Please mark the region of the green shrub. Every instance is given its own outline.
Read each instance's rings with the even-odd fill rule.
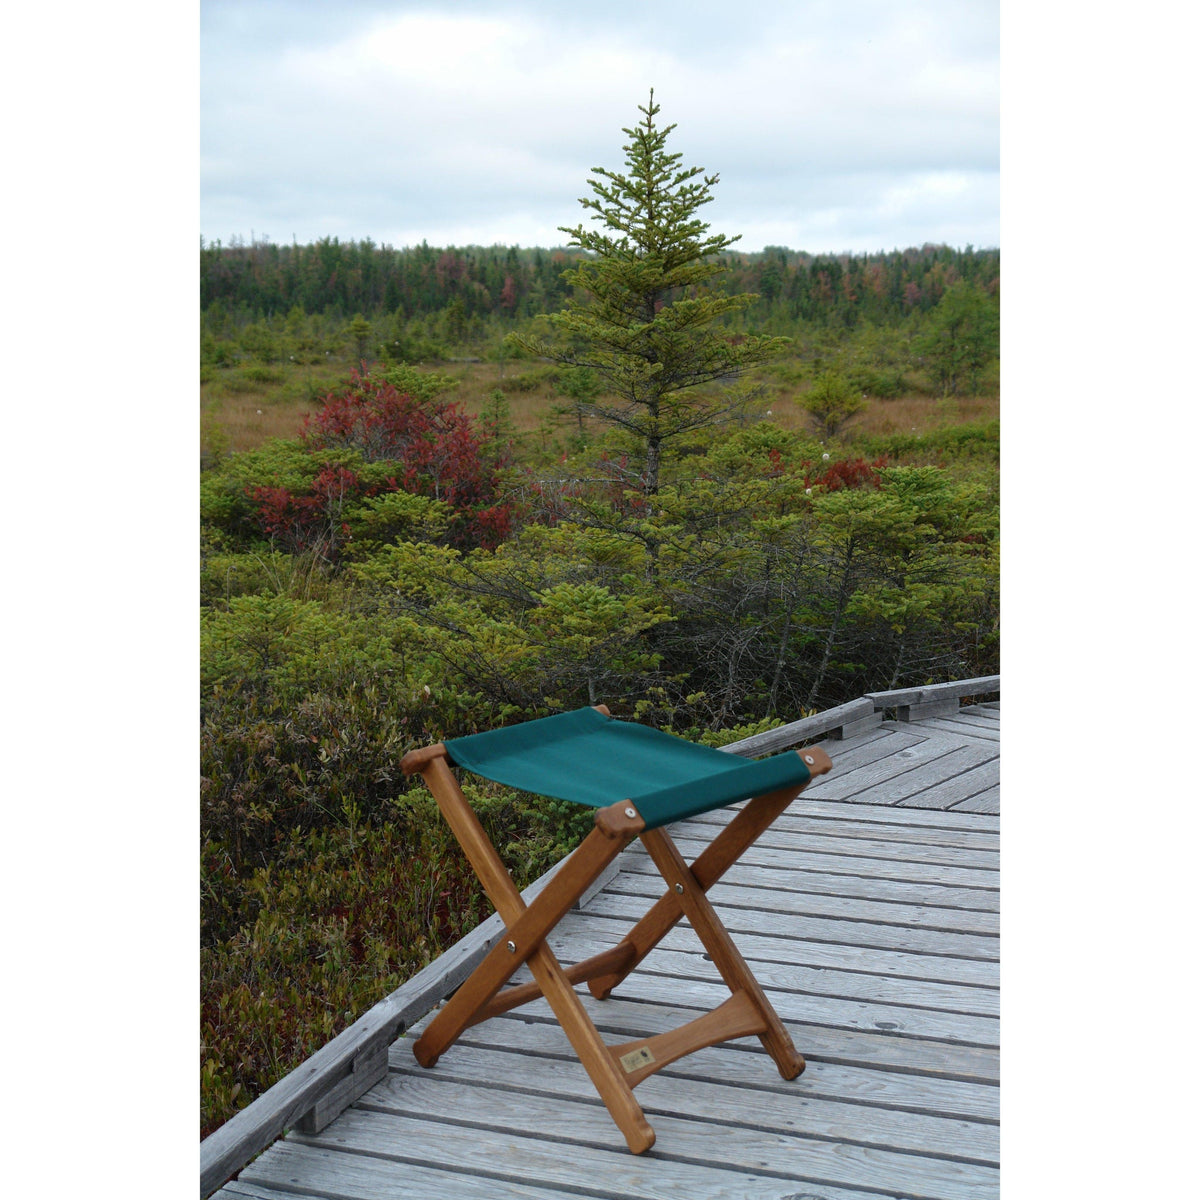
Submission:
[[[203,903],[210,933],[201,950],[202,1014],[201,1076],[202,1136],[225,1121],[489,915],[492,910],[474,873],[424,787],[415,787],[408,795],[384,807],[377,822],[281,832],[270,862],[239,877],[219,845],[206,841],[203,856]],[[595,821],[592,810],[519,793],[485,782],[464,784],[464,792],[522,889],[575,847]]]
[[[266,541],[252,494],[258,488],[284,489],[293,493],[302,493],[309,489],[325,464],[346,467],[372,479],[383,474],[383,467],[371,474],[356,450],[326,450],[317,455],[298,440],[274,438],[255,449],[230,455],[202,477],[200,491],[200,515],[202,523],[215,528],[244,549],[265,545]]]
[[[200,466],[202,472],[216,468],[229,453],[230,441],[229,435],[211,413],[204,413],[201,418],[200,426],[201,434],[201,449]]]
[[[206,1135],[286,1074],[484,918],[490,909],[464,857],[450,852],[439,827],[385,826],[373,829],[337,828],[287,834],[273,866],[253,872],[244,888],[254,915],[222,942],[205,946],[201,952],[201,1135]]]
[[[843,375],[827,370],[821,374],[808,392],[802,394],[798,399],[800,406],[808,412],[818,433],[825,438],[835,437],[852,418],[866,406],[866,399],[848,381]]]
[[[211,386],[216,390],[231,394],[242,394],[256,392],[262,388],[260,384],[248,378],[240,371],[232,371],[218,377]]]
[[[286,376],[282,370],[259,364],[248,364],[240,369],[240,374],[243,379],[256,385],[272,385],[284,383]]]
[[[775,716],[715,731],[709,730],[695,732],[694,739],[706,745],[716,748],[726,746],[743,739],[777,728],[786,722]]]
[[[513,393],[525,393],[534,391],[543,386],[550,386],[556,383],[558,376],[557,370],[551,366],[532,370],[512,375],[507,375],[496,382],[496,388],[506,394]]]
[[[894,399],[906,394],[910,389],[902,371],[895,369],[880,369],[868,367],[852,367],[847,370],[846,377],[851,388],[860,393],[864,393],[882,399]]]
[[[991,465],[999,463],[1000,447],[1000,426],[998,420],[975,423],[947,425],[925,434],[899,433],[858,437],[855,445],[866,455],[885,455],[894,462],[917,461],[931,463],[946,461],[974,461]]]
[[[299,600],[314,600],[328,597],[335,585],[321,568],[320,562],[313,555],[291,555],[277,551],[228,553],[218,546],[210,546],[201,556],[200,585],[202,608],[227,607],[232,598],[249,595],[283,595]]]

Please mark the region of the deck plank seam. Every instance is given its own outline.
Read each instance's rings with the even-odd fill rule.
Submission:
[[[781,995],[840,1000],[852,1003],[867,1004],[877,1002],[887,1003],[909,1010],[967,1017],[994,1017],[993,1013],[970,1010],[962,1008],[905,1000],[902,1005],[889,1001],[876,1001],[851,993],[812,988],[794,988],[773,984],[765,989],[769,995]],[[653,970],[647,966],[641,966],[641,970],[647,975],[662,979],[677,979],[681,981],[701,981],[719,984],[721,977],[691,976],[675,971]],[[917,982],[933,984],[944,983],[938,980],[919,979],[915,977],[888,977],[870,976],[885,981],[904,978]],[[763,965],[796,966],[791,963],[771,963],[767,960],[752,960]],[[948,986],[972,986],[994,991],[998,988],[987,989],[986,985],[953,984]],[[823,968],[808,968],[815,971]]]
[[[909,900],[893,896],[880,897],[877,902],[891,904],[905,904],[917,907],[928,906],[958,912],[996,915],[999,911],[998,904],[985,904],[992,897],[993,889],[961,889],[976,894],[960,897],[940,894],[937,901]],[[809,890],[738,881],[728,883],[726,887],[763,890],[769,894],[808,894],[837,900],[870,902],[873,898],[850,882],[854,877],[843,874],[831,875],[837,882],[824,891],[811,886]],[[610,891],[611,896],[635,896],[646,899],[649,891]],[[751,910],[778,913],[786,911],[778,907],[752,906]],[[734,907],[725,897],[725,893],[719,893],[721,907]],[[591,906],[578,910],[585,915],[599,915]],[[912,888],[933,887],[938,885],[911,884]],[[855,888],[847,891],[834,890],[838,888]],[[631,875],[625,882],[634,882]]]
[[[449,1166],[429,1157],[401,1153],[398,1149],[390,1152],[333,1143],[323,1140],[324,1134],[306,1135],[292,1133],[285,1139],[296,1144],[328,1152],[375,1160],[442,1170],[454,1174],[482,1180],[534,1187],[543,1187],[592,1200],[643,1200],[643,1198],[626,1190],[616,1191],[606,1188],[597,1189],[571,1183],[545,1180],[532,1182],[528,1177],[500,1170],[487,1171],[479,1167],[461,1163]],[[325,1197],[331,1194],[305,1189],[301,1187],[292,1194],[316,1197]],[[437,1123],[466,1128],[487,1128],[469,1125],[449,1118]],[[575,1145],[585,1144],[599,1151],[607,1152],[609,1148],[589,1142],[575,1141]],[[542,1135],[544,1141],[559,1143],[562,1139],[546,1134]],[[384,1111],[393,1116],[394,1110],[365,1109],[368,1111]],[[351,1107],[356,1109],[363,1107],[361,1099]]]
[[[802,849],[772,850],[768,847],[751,847],[735,866],[749,868],[778,866],[781,870],[787,867],[787,863],[779,863],[768,856],[764,861],[764,853],[775,856],[783,856],[788,854],[813,856],[822,859],[865,859],[871,863],[873,872],[875,863],[889,863],[912,868],[947,868],[953,870],[998,873],[1001,868],[981,865],[957,866],[953,863],[927,862],[915,862],[898,855],[882,855],[876,856],[848,851],[835,851],[823,849]],[[675,839],[682,853],[693,853],[702,844],[689,839]],[[807,867],[796,867],[797,873],[815,868]],[[629,865],[633,865],[636,860],[630,858]]]
[[[999,1041],[983,1041],[943,1034],[913,1032],[896,1027],[870,1029],[861,1025],[806,1015],[802,1018],[784,1018],[784,1024],[791,1026],[798,1024],[822,1030],[871,1036],[878,1032],[892,1038],[914,1043],[942,1045],[993,1052],[999,1052]],[[664,1005],[652,1000],[638,1000],[644,1004],[696,1013],[702,1015],[711,1009],[680,1002]],[[623,1037],[627,1036],[627,1030],[608,1022],[603,1026],[594,1012],[592,1018],[598,1030]],[[998,1023],[998,1018],[978,1017],[974,1014],[948,1013],[948,1015]],[[747,1044],[746,1049],[761,1052],[761,1047]],[[763,988],[769,996],[778,993],[773,988]],[[909,1005],[893,1005],[892,1008],[911,1009]],[[869,1002],[856,1000],[851,1003],[865,1004]],[[734,1041],[722,1044],[733,1046]]]
[[[932,977],[896,973],[883,975],[873,971],[847,966],[836,968],[839,973],[858,975],[879,980],[882,985],[904,980],[934,985],[941,984],[990,992],[999,992],[1000,984],[987,984],[970,981],[955,981],[951,983],[943,979]],[[793,960],[766,959],[747,955],[747,960],[766,965],[782,967],[799,967],[803,969],[818,971],[828,971],[836,969],[814,964],[797,963]],[[829,993],[811,992],[806,989],[799,989],[803,994],[824,995]],[[915,1007],[922,1007],[918,1005],[905,1005]]]
[[[859,849],[834,850],[811,844],[803,847],[773,846],[760,841],[755,847],[760,850],[770,850],[826,856],[839,859],[843,858],[866,859],[872,862],[903,864],[907,866],[928,866],[999,872],[999,865],[993,866],[972,859],[965,861],[941,861],[936,857],[921,859],[908,858],[899,853],[874,853]],[[983,850],[971,852],[994,859],[998,858],[997,852]],[[743,862],[738,865],[754,866],[763,864],[747,863]],[[632,867],[636,860],[631,859],[628,865]],[[679,838],[677,842],[684,842],[689,839]]]
[[[928,787],[896,801],[888,807],[893,807],[905,804],[913,804],[920,796],[935,792],[949,783],[954,778],[962,778],[977,770],[981,771],[989,764],[985,763],[975,766],[953,777],[932,784]],[[996,786],[995,778],[988,778],[979,788],[939,811],[955,811],[956,806]]]
[[[805,931],[803,941],[824,945],[846,946],[850,948],[890,951],[935,959],[981,963],[999,963],[998,955],[979,953],[954,953],[947,949],[930,950],[907,947],[898,947],[893,943],[882,943],[878,941],[863,941],[849,942],[830,936],[820,936],[816,933]],[[765,938],[776,938],[782,941],[796,941],[795,935],[790,932],[756,931],[755,936]],[[959,936],[975,938],[991,938],[998,941],[999,935],[964,935]],[[606,917],[601,917],[597,913],[598,919],[611,919]],[[822,920],[834,920],[831,918],[822,918]],[[610,918],[617,921],[621,918]]]
[[[960,1070],[923,1067],[918,1065],[880,1061],[859,1056],[812,1050],[801,1045],[801,1049],[807,1062],[930,1080],[942,1080],[975,1086],[999,1088],[999,1069],[992,1075],[973,1074]],[[895,1031],[846,1030],[842,1027],[825,1026],[813,1021],[784,1021],[791,1033],[796,1036],[798,1030],[812,1028],[839,1033],[852,1032],[863,1038],[896,1038]],[[628,1039],[632,1031],[646,1028],[611,1022],[595,1016],[596,1028],[603,1034]],[[730,1041],[722,1044],[722,1049],[754,1056],[761,1060],[762,1049],[760,1045]],[[666,1005],[651,1001],[640,1001],[648,1007],[670,1010],[701,1011],[685,1005]],[[531,1016],[524,1018],[530,1023],[549,1027],[553,1030],[555,1022],[549,1017]],[[782,1093],[784,1088],[761,1082],[755,1086]],[[982,1047],[991,1054],[998,1060],[999,1052],[996,1046]],[[935,1039],[933,1044],[952,1045],[943,1039]],[[636,1036],[648,1036],[639,1031]],[[962,1043],[953,1043],[956,1049]]]
[[[832,842],[863,843],[879,843],[896,848],[892,854],[900,856],[903,848],[915,848],[924,853],[958,857],[965,855],[969,861],[980,855],[998,855],[1000,831],[989,831],[986,837],[998,844],[993,846],[946,843],[928,840],[917,831],[909,831],[903,836],[883,836],[880,829],[856,827],[852,825],[815,829],[777,824],[756,840],[755,845],[761,848],[802,849],[794,844],[801,841],[816,847]],[[712,835],[710,831],[725,827],[716,825],[702,825],[698,827],[671,828],[668,832],[677,841],[701,842]],[[632,847],[622,852],[621,862],[642,857],[641,851]],[[983,790],[996,785],[994,778],[978,790]]]
[[[893,810],[889,806],[869,803],[861,804],[814,794],[812,786],[804,791],[799,799],[780,819],[785,821],[792,815],[814,816],[819,815],[825,819],[845,819],[865,825],[882,824],[892,827],[909,827],[943,832],[965,830],[992,832],[999,832],[999,817],[994,814],[972,814],[952,813],[941,808],[917,811]],[[735,803],[719,811],[720,816],[729,818],[745,804]],[[946,822],[946,817],[957,818],[955,821]],[[700,821],[699,816],[689,820]]]
[[[850,1104],[870,1109],[969,1122],[982,1125],[998,1126],[1001,1119],[928,1104],[906,1103],[897,1099],[883,1100],[853,1095],[817,1085],[805,1087],[803,1098],[841,1104]],[[499,1051],[491,1043],[472,1040],[465,1035],[458,1044],[466,1048],[507,1053],[522,1061],[544,1059],[574,1066],[579,1061],[572,1053],[550,1049]],[[741,1081],[725,1078],[718,1081],[722,1086],[765,1095],[796,1097],[795,1081],[775,1080],[768,1075],[761,1079]],[[669,1065],[657,1073],[657,1077],[703,1083],[714,1083],[711,1075],[698,1068],[687,1066],[687,1059]],[[999,1084],[989,1080],[971,1080],[968,1085],[996,1090]],[[760,1054],[761,1048],[751,1044],[743,1046],[727,1043],[722,1046]],[[545,1093],[534,1088],[522,1089],[514,1084],[513,1089],[537,1096]],[[408,1074],[407,1068],[390,1065],[389,1073]],[[807,1062],[825,1064],[826,1060],[806,1054]],[[865,1072],[883,1068],[862,1067]],[[927,1076],[923,1078],[941,1079],[945,1076]],[[905,1075],[917,1074],[906,1070]]]
[[[877,822],[868,827],[847,817],[828,817],[794,816],[785,812],[758,842],[763,845],[771,844],[769,838],[778,833],[791,836],[836,837],[848,839],[890,841],[902,845],[916,845],[935,846],[948,849],[985,850],[991,848],[964,841],[926,841],[921,835],[940,831],[925,827],[919,830],[909,825]],[[700,831],[692,833],[690,826],[681,824],[668,828],[672,837],[703,836]],[[976,838],[999,841],[999,830],[971,834]],[[727,822],[697,822],[701,829],[723,828]],[[806,828],[801,822],[822,826],[816,829]],[[971,831],[962,830],[956,832],[965,835]],[[895,831],[904,831],[904,836],[899,836]]]
[[[864,874],[859,871],[837,870],[823,866],[819,873],[848,878],[846,879],[879,880],[895,883],[911,883],[920,885],[921,881],[894,875]],[[940,886],[954,887],[965,890],[987,893],[998,893],[1000,889],[998,884],[994,886],[981,884],[945,883]],[[988,870],[998,875],[1000,869],[978,868],[980,870]],[[859,857],[857,856],[841,855],[828,857]],[[738,886],[754,886],[748,883],[739,883]],[[940,864],[921,864],[935,867]],[[902,860],[880,860],[891,862],[897,862]],[[751,866],[762,864],[741,864]]]
[[[930,869],[919,874],[936,875],[938,869],[955,870],[951,863],[911,863],[899,858],[870,859],[870,870],[863,865],[845,863],[845,859],[861,859],[860,854],[829,854],[834,861],[792,873],[798,876],[819,875],[845,881],[843,887],[862,887],[866,883],[910,884],[914,888],[943,888],[983,894],[977,897],[980,901],[1001,889],[999,883],[991,883],[991,876],[1000,876],[1000,869],[989,866],[974,866],[958,869],[972,872],[967,878],[978,882],[967,882],[950,878],[912,878],[909,871],[906,875],[892,874],[912,865]],[[805,889],[802,878],[798,878],[796,887],[779,886],[779,875],[787,870],[782,866],[762,862],[737,864],[712,888],[713,892],[724,884],[725,888],[752,888],[765,892],[810,892],[815,895],[830,895],[823,889]],[[622,873],[625,882],[653,879],[641,864],[630,863]],[[756,869],[775,871],[768,883],[755,883]],[[852,895],[846,899],[870,900],[872,896]],[[962,905],[938,905],[934,908],[958,908]],[[890,874],[882,875],[875,864],[887,869]],[[622,892],[606,892],[605,895],[626,895]],[[590,905],[577,912],[592,912]],[[855,884],[851,880],[862,880],[864,884]],[[770,906],[763,905],[764,911],[770,911]],[[880,904],[893,902],[881,899]]]
[[[835,1146],[852,1146],[858,1149],[996,1171],[997,1161],[970,1157],[951,1156],[945,1153],[829,1136],[810,1131],[794,1134],[777,1129],[749,1124],[739,1125],[714,1118],[697,1119],[666,1109],[654,1111],[652,1115],[700,1128],[711,1126],[740,1128],[801,1145],[811,1142]],[[878,1190],[859,1183],[851,1185],[845,1180],[804,1175],[761,1164],[753,1171],[726,1163],[715,1166],[711,1158],[674,1151],[657,1143],[645,1156],[648,1161],[703,1167],[742,1175],[844,1188],[850,1186],[873,1192]],[[425,1164],[430,1161],[399,1154],[332,1146],[319,1135],[291,1135],[299,1144],[324,1149],[359,1153],[366,1157]],[[558,1145],[582,1147],[627,1158],[626,1150],[601,1144],[590,1139],[543,1129],[538,1132],[539,1140]],[[451,1115],[438,1118],[437,1124],[504,1135],[529,1136],[504,1125]],[[369,1101],[365,1097],[353,1107],[365,1112],[399,1115],[395,1106]],[[550,1185],[550,1180],[531,1180],[527,1177],[516,1182]],[[572,1097],[571,1102],[593,1107],[587,1099]],[[921,1194],[914,1192],[905,1200],[922,1200]],[[928,1192],[929,1200],[944,1200]],[[885,1190],[877,1194],[894,1195]]]
[[[950,981],[936,976],[912,974],[898,971],[887,975],[874,971],[851,967],[840,967],[835,970],[840,973],[878,980],[883,990],[889,984],[907,982],[967,989],[989,993],[999,993],[1000,984],[990,984],[967,980]],[[791,960],[770,959],[746,956],[748,962],[779,968],[795,968],[812,971],[828,971],[836,969],[816,964],[808,964]],[[800,994],[860,1001],[864,998],[808,989],[789,989]],[[647,967],[647,973],[660,978],[690,978],[677,972],[658,970],[651,972]],[[967,1009],[947,1009],[937,1005],[935,1010],[968,1015]],[[926,1007],[905,1002],[904,1007]]]
[[[969,1165],[996,1166],[996,1160],[929,1149],[924,1149],[919,1152],[878,1139],[832,1135],[809,1129],[793,1132],[761,1122],[714,1114],[696,1116],[678,1109],[642,1099],[640,1103],[647,1116],[666,1117],[693,1125],[740,1129],[787,1138],[801,1138],[836,1145],[851,1145],[866,1149],[877,1149],[895,1153],[919,1153],[920,1157]],[[532,1097],[558,1099],[568,1103],[598,1107],[588,1096],[574,1094],[552,1093],[507,1082],[501,1087],[479,1080],[456,1077],[453,1082],[464,1087],[473,1087],[486,1092],[515,1093]],[[397,1106],[378,1099],[371,1101],[369,1092],[354,1106],[364,1111],[399,1112]],[[508,1126],[484,1124],[476,1127],[488,1128],[498,1132],[509,1132]],[[401,1069],[394,1072],[400,1079],[408,1076],[417,1077],[412,1070]],[[945,1119],[971,1124],[987,1125],[988,1123],[954,1117]],[[588,1138],[567,1137],[572,1144],[592,1144]],[[681,1159],[696,1164],[711,1160],[693,1159],[689,1156]]]
[[[900,769],[879,779],[867,782],[861,781],[855,792],[864,791],[900,779],[916,770],[930,766],[961,749],[958,745],[948,744],[938,752],[912,763],[899,761],[898,756],[906,751],[898,751],[896,756],[891,756],[881,759],[876,763],[859,767],[844,774],[830,775],[820,786],[819,796],[827,795],[831,791],[844,791],[846,787],[854,784],[853,776],[859,772],[868,772],[872,767],[882,764],[900,765]],[[921,745],[929,744],[933,739],[926,739]]]
[[[765,884],[757,884],[747,881],[728,886],[762,891],[771,895],[782,893],[792,896],[810,896],[841,900],[904,906],[924,911],[935,910],[944,910],[949,913],[972,912],[995,914],[997,909],[978,909],[967,906],[899,899],[881,899],[877,900],[854,893],[843,893],[832,891],[817,891],[801,887],[791,888]],[[776,913],[788,910],[739,902],[720,891],[718,906],[766,913]],[[647,896],[647,892],[621,892],[612,894]],[[910,926],[914,928],[933,928],[929,926]],[[978,891],[989,891],[992,889],[972,889]],[[852,878],[841,874],[839,878]],[[584,907],[581,912],[588,913]]]
[[[828,916],[824,914],[806,914],[802,912],[790,912],[785,915],[801,917],[809,916],[823,920],[837,920],[856,925],[866,925],[905,930],[915,933],[942,933],[983,938],[1000,938],[1000,933],[965,931],[951,927],[940,927],[933,925],[916,925],[896,920],[887,920],[874,916],[857,917],[846,915]],[[733,905],[721,901],[719,909],[735,908],[741,912],[759,912],[765,916],[776,915],[784,915],[772,911],[753,907]],[[952,955],[948,957],[964,957]]]
[[[948,718],[931,718],[928,722],[928,732],[931,738],[939,735],[947,737],[958,737],[968,739],[972,742],[978,742],[994,745],[1000,742],[1000,731],[998,727],[994,729],[980,726],[968,726],[964,723],[953,723]]]
[[[968,904],[948,904],[946,896],[936,900],[908,900],[866,895],[861,892],[836,892],[830,889],[807,886],[787,887],[777,883],[757,883],[751,880],[731,880],[727,877],[714,885],[711,891],[721,898],[713,903],[721,906],[759,908],[764,913],[788,911],[773,905],[734,905],[728,894],[732,887],[774,896],[779,894],[821,896],[830,900],[860,901],[864,904],[902,905],[912,908],[942,908],[950,912],[962,912],[997,913],[996,908],[975,908]],[[638,896],[645,900],[656,894],[650,884],[654,881],[644,871],[625,871],[624,882],[636,885],[636,881],[647,880],[642,888],[607,894]],[[817,872],[813,874],[828,874],[841,881],[857,878],[842,871]],[[961,887],[964,892],[990,893],[995,888]],[[947,890],[959,888],[959,884],[941,884]],[[914,883],[912,887],[936,887],[939,885]],[[589,906],[578,909],[582,913],[591,913]],[[965,900],[980,899],[973,895],[965,896]],[[838,886],[847,887],[846,883],[840,882]]]
[[[859,949],[889,950],[940,959],[977,962],[999,962],[998,956],[984,954],[953,953],[948,950],[925,950],[905,947],[899,948],[893,944],[881,944],[877,942],[848,942],[829,936],[820,936],[816,933],[806,931],[802,940],[825,945],[846,946]],[[784,941],[793,941],[797,938],[790,932],[756,931],[755,936],[766,938],[777,938]],[[596,913],[592,914],[596,919],[620,921],[625,918]],[[999,939],[999,935],[962,935],[963,937]],[[915,933],[921,931],[909,926],[899,926]],[[825,921],[834,921],[838,918],[819,918]],[[875,925],[879,922],[868,922]]]
[[[943,811],[956,811],[959,805],[967,803],[992,790],[999,786],[995,784],[991,784],[977,792],[972,793],[970,796],[965,797],[958,801],[948,809]]]

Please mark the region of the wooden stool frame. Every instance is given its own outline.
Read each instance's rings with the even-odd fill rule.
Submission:
[[[596,811],[595,827],[528,907],[450,770],[446,747],[441,743],[407,754],[400,765],[406,775],[420,772],[507,930],[501,939],[431,1021],[413,1047],[420,1065],[429,1069],[469,1026],[544,996],[633,1154],[644,1153],[656,1138],[632,1092],[638,1083],[672,1062],[699,1049],[734,1038],[757,1034],[785,1081],[797,1078],[806,1064],[705,894],[783,812],[805,785],[792,786],[751,799],[689,867],[664,828],[648,829],[633,803],[622,801]],[[604,1000],[684,916],[690,923],[732,995],[712,1011],[669,1032],[611,1047],[605,1044],[573,987],[586,981],[593,995]],[[616,946],[569,968],[563,968],[544,940],[579,897],[623,849],[639,836],[667,885],[667,890]],[[813,778],[833,766],[825,752],[814,746],[800,751]],[[529,966],[534,982],[500,990],[522,964]]]

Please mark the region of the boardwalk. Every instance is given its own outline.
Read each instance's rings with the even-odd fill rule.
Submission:
[[[276,1200],[299,1195],[377,1200],[405,1197],[649,1200],[866,1200],[886,1196],[960,1200],[998,1195],[998,956],[999,704],[984,704],[915,723],[887,721],[847,740],[827,742],[835,772],[814,784],[709,895],[810,1065],[797,1081],[783,1082],[754,1037],[703,1050],[648,1078],[636,1092],[658,1137],[650,1153],[631,1156],[542,1000],[473,1028],[428,1072],[411,1055],[412,1030],[391,1047],[387,1076],[317,1135],[293,1132],[270,1147],[216,1195]],[[712,1007],[729,995],[689,929],[680,926],[605,1003],[579,993],[609,1044],[662,1032]],[[663,886],[637,843],[604,889],[564,920],[550,944],[565,965],[614,944]],[[689,858],[701,851],[728,810],[676,825],[671,832]]]

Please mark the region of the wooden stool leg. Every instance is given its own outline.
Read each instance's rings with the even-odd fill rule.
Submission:
[[[613,1119],[634,1154],[645,1152],[654,1144],[655,1136],[642,1110],[553,953],[542,939],[545,932],[532,907],[527,909],[500,858],[461,791],[443,756],[427,755],[419,769],[494,906],[510,931],[530,925],[537,944],[525,961]],[[581,864],[590,860],[590,867],[573,879],[565,867],[537,901],[538,913],[567,909],[564,902],[582,889],[581,881],[600,869],[642,826],[641,818],[625,823],[619,815],[611,815],[609,833],[597,831],[572,856]],[[452,1003],[433,1021],[414,1048],[419,1061],[431,1066],[453,1030],[455,1038],[466,1015],[485,1006],[495,989],[487,971],[480,977],[478,994],[458,1006]],[[435,1040],[429,1035],[453,1004],[454,1010]]]
[[[543,944],[530,959],[528,964],[543,993],[607,1109],[625,1138],[629,1149],[635,1154],[643,1153],[654,1145],[655,1135],[629,1085],[566,977],[562,967],[548,947]]]
[[[641,837],[652,859],[670,886],[675,887],[682,909],[693,929],[707,950],[726,984],[734,994],[743,993],[750,999],[765,1025],[765,1030],[758,1035],[785,1080],[793,1079],[804,1070],[805,1064],[773,1007],[745,962],[692,871],[669,836],[661,828],[642,833]]]

